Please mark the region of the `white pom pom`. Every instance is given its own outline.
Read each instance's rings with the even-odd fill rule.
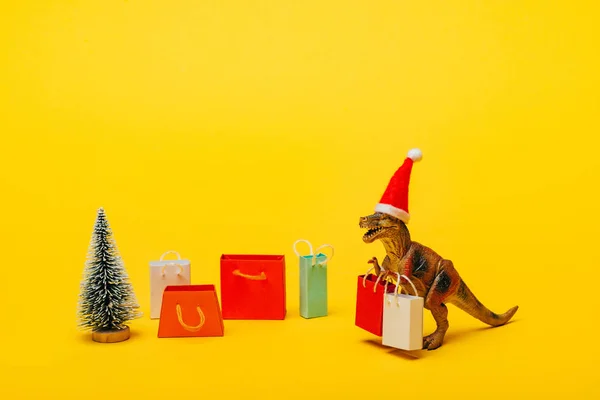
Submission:
[[[420,161],[422,158],[422,152],[420,149],[414,148],[416,149],[411,149],[408,153],[408,157],[412,159],[415,162]]]

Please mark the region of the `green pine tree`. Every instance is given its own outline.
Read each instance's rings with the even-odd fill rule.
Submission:
[[[120,256],[104,211],[101,207],[97,213],[97,217],[92,236],[80,292],[78,313],[79,319],[79,327],[84,330],[100,331],[124,329],[128,321],[141,317],[142,313],[138,311],[139,306]]]

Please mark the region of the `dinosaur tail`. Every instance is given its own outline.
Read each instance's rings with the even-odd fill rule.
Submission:
[[[514,306],[503,314],[496,314],[484,306],[476,297],[467,286],[464,281],[461,280],[454,298],[450,302],[475,318],[491,326],[500,326],[506,324],[511,319],[518,309],[518,306]]]

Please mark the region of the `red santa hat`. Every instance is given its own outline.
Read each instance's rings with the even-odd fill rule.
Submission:
[[[391,179],[386,190],[383,195],[380,201],[375,207],[375,211],[387,214],[395,217],[407,224],[410,218],[408,207],[408,190],[413,163],[422,160],[422,153],[420,149],[411,149],[408,153],[407,157]]]

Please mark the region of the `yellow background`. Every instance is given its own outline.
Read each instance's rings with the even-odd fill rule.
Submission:
[[[8,398],[323,398],[533,398],[590,398],[598,395],[598,258],[598,121],[599,101],[597,9],[595,2],[499,1],[129,1],[7,1],[0,6],[1,255],[1,398]],[[103,206],[144,312],[149,306],[148,263],[173,248],[192,261],[193,283],[219,283],[219,256],[223,253],[286,254],[288,317],[285,321],[225,321],[226,337],[170,340],[156,338],[158,322],[145,318],[132,322],[133,338],[117,345],[98,345],[75,329],[79,283],[97,208]],[[514,322],[492,330],[450,305],[450,327],[444,346],[433,352],[406,353],[379,346],[379,339],[353,326],[357,276],[367,270],[370,256],[385,257],[381,244],[363,245],[357,218],[372,212],[390,178],[411,147],[421,147],[425,158],[414,167],[410,189],[411,235],[451,260],[482,302],[498,313],[519,304]],[[298,316],[298,264],[291,245],[298,238],[335,245],[336,254],[330,265],[330,317],[306,321]],[[425,333],[434,330],[433,318],[426,312]]]

